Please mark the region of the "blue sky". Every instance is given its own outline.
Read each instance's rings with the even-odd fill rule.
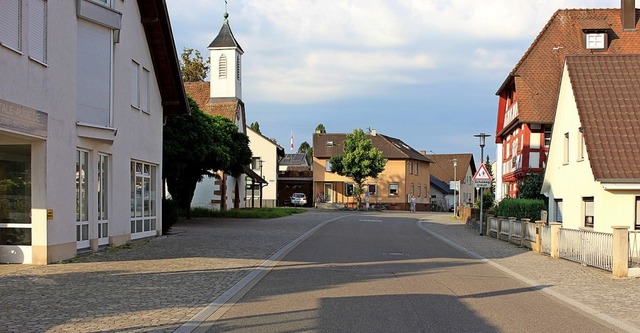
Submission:
[[[497,112],[496,91],[554,12],[566,8],[620,8],[620,0],[403,0],[342,0],[332,1],[310,0],[228,0],[229,20],[233,33],[245,52],[243,56],[243,100],[246,106],[247,123],[258,121],[263,135],[275,139],[289,153],[290,136],[293,131],[295,150],[304,141],[312,143],[312,133],[318,124],[323,124],[330,133],[350,133],[357,128],[374,128],[380,133],[401,139],[417,150],[439,153],[473,153],[476,158],[480,155],[479,140],[472,135],[483,132],[491,135],[483,152],[494,160],[496,154],[494,140]],[[197,49],[207,58],[207,47],[217,34],[223,22],[224,0],[167,0],[178,55],[185,48]]]

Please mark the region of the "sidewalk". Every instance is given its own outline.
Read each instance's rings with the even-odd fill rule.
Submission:
[[[442,237],[473,253],[483,257],[517,275],[524,277],[529,283],[546,292],[626,331],[635,332],[640,332],[640,281],[636,278],[616,278],[609,272],[561,259],[556,259],[486,236],[480,236],[477,231],[468,227],[461,222],[453,219],[451,213],[427,214],[422,223],[425,229]]]
[[[300,236],[329,219],[354,213],[309,210],[306,214],[271,220],[221,220],[211,221],[201,220],[185,221],[175,226],[171,236],[135,242],[129,248],[110,251],[71,263],[42,266],[18,265],[0,265],[0,332],[87,332],[106,331],[129,332],[172,332],[180,327],[267,259]],[[552,258],[492,238],[479,236],[477,232],[452,219],[450,213],[411,214],[407,212],[382,212],[382,216],[391,215],[413,219],[423,218],[419,224],[427,231],[436,234],[475,255],[480,256],[516,275],[526,278],[532,285],[627,331],[640,331],[640,280],[614,278],[611,273],[571,262]]]
[[[194,220],[181,222],[174,227],[170,236],[134,242],[131,248],[105,252],[71,263],[42,266],[20,265],[0,265],[0,332],[159,332],[173,332],[274,253],[298,237],[336,214],[309,211],[305,214],[272,220]]]

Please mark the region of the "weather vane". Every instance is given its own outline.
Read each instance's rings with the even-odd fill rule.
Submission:
[[[223,1],[225,2],[225,10],[224,15],[225,21],[228,17],[228,12],[227,7],[228,5],[227,0]]]

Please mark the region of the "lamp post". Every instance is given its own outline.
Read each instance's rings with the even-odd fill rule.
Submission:
[[[483,196],[484,188],[480,188],[480,235],[483,235]],[[480,139],[480,144],[481,151],[480,162],[482,165],[483,161],[483,149],[485,145],[485,138],[491,136],[484,133],[479,133],[481,134],[474,135],[474,137],[479,137]]]
[[[457,217],[456,210],[457,210],[456,199],[456,179],[457,159],[453,159],[452,162],[453,162],[454,172],[453,180],[454,190],[453,204],[454,208],[454,218]]]
[[[263,194],[262,183],[260,180],[259,184],[260,188],[259,196],[260,194],[260,202],[259,207],[262,208]],[[261,158],[259,161],[260,172],[260,176],[262,179],[263,175],[263,164],[264,162]]]

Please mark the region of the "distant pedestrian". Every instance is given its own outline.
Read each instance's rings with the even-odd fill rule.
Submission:
[[[412,193],[411,200],[411,212],[414,213],[416,212],[416,199],[414,195]]]

